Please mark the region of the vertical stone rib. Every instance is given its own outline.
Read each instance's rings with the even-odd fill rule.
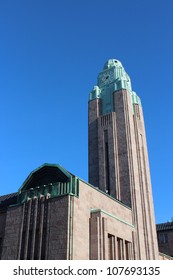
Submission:
[[[49,238],[50,224],[50,205],[48,199],[48,197],[46,201],[47,205],[47,219],[46,234],[46,239],[45,254],[45,259],[48,259],[48,246]]]
[[[19,237],[19,241],[18,252],[17,259],[19,260],[20,259],[21,251],[22,239],[23,227],[24,221],[25,207],[26,204],[24,203],[22,207],[22,212],[21,223]]]
[[[118,151],[119,173],[120,188],[121,192],[120,197],[121,195],[121,201],[127,205],[127,206],[131,207],[131,200],[130,187],[129,168],[128,147],[128,137],[127,132],[128,134],[127,125],[128,125],[127,112],[126,96],[125,96],[127,92],[123,90],[119,91],[114,93],[114,107],[116,115],[116,126],[117,130],[116,135],[117,133]]]
[[[133,223],[136,224],[137,232],[136,246],[134,247],[135,251],[135,255],[137,259],[141,259],[140,237],[139,228],[139,224],[138,209],[137,205],[138,205],[136,189],[137,185],[137,178],[135,178],[134,159],[132,143],[133,139],[132,140],[133,135],[132,133],[133,123],[130,122],[130,116],[129,107],[130,103],[128,99],[128,92],[123,90],[124,106],[124,115],[126,124],[126,128],[127,146],[128,163],[129,169],[129,176],[131,193],[131,197],[133,213]]]
[[[32,235],[31,248],[31,252],[30,259],[33,260],[34,258],[34,254],[35,242],[36,230],[37,222],[38,206],[38,198],[35,198],[33,202],[34,202],[34,206],[33,204],[34,209],[33,222]]]
[[[107,249],[108,243],[107,236],[107,232],[106,219],[105,218],[101,218],[100,216],[100,223],[103,225],[100,227],[102,230],[102,232],[101,236],[102,242],[101,246],[102,250],[102,258],[101,258],[102,260],[106,260],[108,255]]]
[[[150,201],[150,195],[152,198],[152,194],[150,182],[150,177],[149,164],[147,154],[147,144],[145,140],[145,133],[144,122],[142,112],[142,108],[139,108],[139,104],[134,106],[135,112],[134,119],[134,123],[137,151],[137,157],[140,186],[141,204],[142,215],[144,232],[144,237],[145,235],[144,241],[145,245],[146,259],[155,259],[156,257],[154,247],[155,242],[153,237],[154,231],[152,224],[152,220],[154,220],[153,213],[154,215],[154,211],[152,208],[152,201]]]
[[[31,209],[31,206],[32,200],[29,200],[27,203],[27,216],[26,231],[25,239],[24,250],[24,260],[28,259],[27,258],[28,246],[29,235],[30,225]]]
[[[134,119],[135,136],[136,142],[137,161],[138,165],[139,181],[140,196],[141,200],[141,204],[142,218],[142,222],[144,233],[144,239],[145,249],[146,259],[148,259],[149,258],[148,253],[148,237],[147,224],[146,213],[145,204],[144,187],[145,187],[144,185],[142,171],[142,158],[140,145],[140,141],[138,132],[136,119]]]
[[[145,128],[145,124],[144,122],[142,108],[140,108],[140,114],[143,125],[143,148],[145,164],[145,173],[147,185],[146,189],[147,193],[149,216],[149,224],[151,236],[151,242],[150,246],[152,246],[152,251],[153,259],[158,259],[158,247],[156,230],[155,223],[154,208],[152,194],[152,190],[150,174],[149,163],[148,154],[146,137]]]
[[[135,239],[136,241],[135,235],[136,233],[132,231],[132,259],[136,260],[137,259],[136,254],[136,253],[135,246],[136,248],[135,243]]]
[[[147,175],[146,166],[145,155],[144,151],[143,138],[142,141],[142,154],[143,158],[144,172],[144,177],[146,188],[146,196],[148,207],[149,224],[151,237],[152,252],[152,256],[148,256],[151,258],[149,259],[154,258],[155,258],[154,249],[153,243],[154,244],[153,234],[151,220],[152,220],[151,215],[150,203],[149,196],[148,184]],[[148,249],[150,247],[149,243],[148,245]]]
[[[40,202],[40,216],[39,231],[39,237],[38,252],[38,260],[42,259],[41,258],[42,241],[43,235],[43,228],[44,212],[44,197],[41,197]]]
[[[100,218],[93,213],[91,214],[90,223],[90,259],[93,260],[100,260],[100,228]]]
[[[99,248],[100,258],[98,259],[103,260],[103,244],[102,229],[102,222],[100,214],[99,213],[98,222],[98,226],[99,224],[98,230],[98,234]]]
[[[146,206],[148,205],[148,201],[147,200],[147,205],[145,205],[145,198],[147,199],[146,195],[147,195],[145,191],[146,191],[147,186],[147,182],[145,180],[145,176],[143,176],[142,163],[143,165],[143,169],[145,169],[144,164],[144,155],[142,150],[143,148],[143,144],[142,134],[140,134],[141,138],[141,146],[139,150],[140,161],[139,162],[140,172],[141,182],[140,187],[141,185],[141,197],[142,205],[143,223],[145,239],[146,254],[146,258],[149,259],[150,259],[149,254],[149,246],[150,248],[149,241],[149,233],[147,216],[146,217],[147,211]],[[150,219],[149,216],[148,218]]]

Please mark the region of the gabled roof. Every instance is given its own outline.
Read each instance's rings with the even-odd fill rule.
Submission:
[[[157,231],[168,230],[173,230],[173,222],[169,222],[165,223],[157,224],[156,227]]]

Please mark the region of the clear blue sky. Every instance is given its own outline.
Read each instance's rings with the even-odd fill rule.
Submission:
[[[163,222],[169,220],[173,217],[173,162],[173,93],[172,89],[173,75],[172,67],[173,63],[173,0],[122,0],[89,0],[85,1],[79,0],[6,0],[0,2],[0,146],[0,195],[17,191],[30,172],[44,163],[59,163],[71,172],[87,181],[88,177],[87,118],[88,94],[96,83],[97,77],[107,59],[114,58],[120,60],[131,78],[133,90],[141,97],[145,119],[155,208],[156,222]]]

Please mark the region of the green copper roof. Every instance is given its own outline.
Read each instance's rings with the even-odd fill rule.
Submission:
[[[106,114],[113,111],[114,110],[113,105],[113,92],[115,92],[122,89],[127,89],[131,96],[132,104],[137,104],[141,105],[140,99],[135,92],[133,92],[130,78],[123,67],[121,62],[116,59],[110,59],[104,64],[103,71],[98,75],[97,84],[90,93],[89,97],[89,101],[97,98],[101,98],[102,100],[102,114]]]
[[[19,189],[18,194],[18,201],[19,203],[23,203],[29,199],[35,198],[35,197],[39,198],[42,196],[46,197],[47,195],[52,198],[52,197],[56,197],[62,195],[68,194],[72,194],[78,196],[79,194],[79,188],[78,183],[79,185],[79,179],[61,166],[57,164],[51,164],[45,163],[43,165],[31,172],[22,185]]]
[[[55,182],[58,180],[63,181],[70,180],[71,176],[69,172],[68,172],[61,166],[57,164],[53,164],[45,163],[32,171],[28,176],[18,191],[20,193],[28,189],[33,188],[43,183],[44,181],[44,184],[53,183],[55,180]],[[48,174],[49,176],[47,180],[47,177],[45,182],[45,176],[46,178]]]

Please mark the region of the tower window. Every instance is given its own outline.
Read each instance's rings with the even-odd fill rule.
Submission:
[[[105,173],[106,183],[105,181],[106,185],[106,193],[110,194],[110,174],[109,159],[109,153],[108,138],[108,132],[106,129],[104,132],[104,138],[105,148],[104,146],[105,150]]]

